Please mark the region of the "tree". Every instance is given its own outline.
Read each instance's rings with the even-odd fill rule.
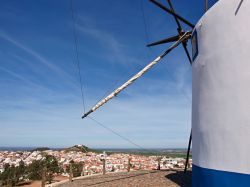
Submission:
[[[21,160],[19,163],[19,165],[16,169],[16,175],[19,181],[20,181],[24,180],[27,174],[27,167],[26,167],[24,162]]]
[[[42,170],[44,166],[42,165],[42,161],[40,160],[34,160],[28,167],[28,178],[31,180],[41,180],[42,178]]]
[[[20,160],[19,166],[15,167],[8,164],[4,164],[4,172],[0,174],[0,181],[2,181],[2,185],[10,185],[14,186],[18,184],[19,182],[25,180],[23,179],[27,178],[31,180],[41,180],[42,178],[42,173],[45,167],[46,169],[46,179],[50,184],[52,181],[55,173],[60,173],[61,171],[57,161],[55,157],[50,155],[46,155],[40,160],[34,160],[29,166],[25,166],[24,162]]]
[[[20,181],[21,175],[18,171],[19,169],[19,165],[18,167],[12,166],[14,165],[10,166],[9,164],[5,164],[4,168],[4,172],[1,174],[0,175],[0,180],[2,181],[2,185],[8,185],[12,186],[16,185]]]
[[[29,166],[29,179],[34,180],[41,180],[42,178],[42,173],[45,168],[46,168],[46,180],[50,182],[48,183],[51,183],[53,179],[53,175],[60,172],[60,168],[57,161],[55,157],[51,155],[45,155],[45,156],[43,159],[39,160],[34,160]]]
[[[50,155],[46,155],[45,157],[44,164],[46,168],[46,180],[50,182],[48,183],[51,183],[53,179],[53,177],[55,173],[59,173],[61,171],[59,166],[58,163],[57,159],[54,156]]]
[[[73,177],[76,177],[81,176],[83,164],[81,163],[75,163],[72,159],[70,162],[72,169]],[[67,172],[70,173],[70,167],[69,165],[66,169]]]

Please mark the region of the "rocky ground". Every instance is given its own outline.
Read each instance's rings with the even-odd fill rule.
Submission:
[[[80,179],[76,179],[72,182],[67,182],[63,184],[58,185],[58,187],[85,187],[89,186],[94,187],[191,187],[191,170],[186,173],[182,171],[136,171],[138,172],[122,173],[113,173],[105,175],[101,175],[90,177]]]

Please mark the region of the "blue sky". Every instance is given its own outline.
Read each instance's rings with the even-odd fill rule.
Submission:
[[[9,1],[1,1],[0,14],[0,112],[0,146],[38,146],[61,147],[82,144],[95,148],[105,147],[120,148],[134,148],[134,146],[99,126],[89,119],[80,119],[83,112],[78,73],[76,66],[70,4],[70,0],[35,0],[13,0]],[[74,8],[77,13],[77,24],[76,28],[79,42],[79,56],[84,88],[86,108],[87,110],[107,93],[128,79],[169,46],[167,45],[159,46],[149,49],[145,45],[147,41],[152,42],[176,34],[176,26],[173,18],[146,0],[74,0]],[[138,144],[146,148],[178,148],[187,146],[191,125],[191,69],[183,50],[180,46],[134,84],[106,105],[91,115],[95,119]],[[172,0],[176,11],[195,24],[203,14],[204,6],[202,0]],[[142,6],[144,10],[146,27],[143,20]],[[215,1],[210,1],[211,6]],[[148,34],[146,38],[145,29]]]

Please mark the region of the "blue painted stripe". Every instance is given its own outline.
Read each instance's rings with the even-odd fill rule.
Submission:
[[[250,175],[248,174],[244,174],[231,172],[215,170],[211,169],[202,168],[195,165],[193,165],[192,170],[192,187],[250,187]]]

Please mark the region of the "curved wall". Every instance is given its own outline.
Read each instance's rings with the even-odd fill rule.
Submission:
[[[212,172],[223,171],[232,173],[245,175],[250,178],[250,79],[250,0],[220,0],[203,16],[196,26],[198,45],[198,54],[193,63],[192,68],[193,75],[192,118],[192,154],[194,167],[193,170],[193,186],[207,186],[201,181],[209,181],[216,178],[207,173]],[[224,181],[225,186],[234,186],[233,182],[230,178]],[[212,186],[217,186],[215,181]],[[206,171],[204,175],[203,169]]]

